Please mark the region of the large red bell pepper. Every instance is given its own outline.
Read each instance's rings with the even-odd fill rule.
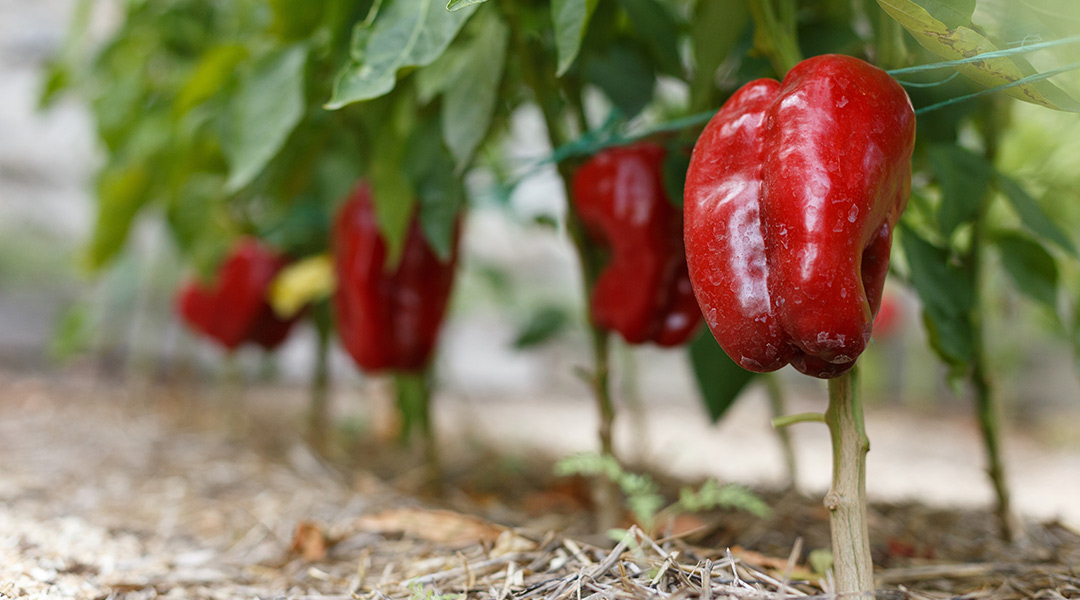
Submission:
[[[213,339],[232,352],[244,342],[251,342],[270,350],[276,348],[287,336],[296,318],[285,320],[278,318],[267,301],[268,288],[280,269],[287,263],[287,259],[251,238],[244,238],[234,246],[209,285],[205,285],[193,280],[181,286],[177,302],[177,311],[192,328]]]
[[[640,143],[634,145],[603,150],[591,158],[575,173],[573,181],[573,206],[590,237],[610,250],[610,259],[599,276],[591,293],[591,319],[600,328],[619,332],[629,344],[653,342],[666,347],[681,344],[693,333],[702,318],[690,284],[683,245],[682,214],[670,201],[664,189],[662,170],[665,150],[656,144]]]
[[[455,245],[450,261],[441,261],[426,240],[416,217],[411,221],[399,263],[392,271],[386,268],[387,246],[378,226],[369,186],[361,184],[354,191],[338,213],[333,229],[333,249],[337,286],[334,298],[338,331],[343,345],[359,366],[366,371],[375,372],[387,370],[413,372],[422,370],[430,360],[445,313],[453,282],[457,251]]]
[[[891,234],[909,197],[915,122],[912,106],[904,90],[883,71],[851,56],[823,55],[800,62],[780,83],[766,79],[750,82],[729,99],[704,130],[694,149],[685,187],[685,236],[690,278],[709,327],[724,350],[741,366],[759,372],[776,370],[789,363],[805,374],[827,379],[849,370],[868,342],[888,267]]]

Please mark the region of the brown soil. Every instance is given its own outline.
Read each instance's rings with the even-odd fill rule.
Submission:
[[[301,439],[303,391],[272,389],[206,391],[184,386],[115,385],[72,374],[48,377],[0,373],[0,598],[419,598],[464,593],[469,598],[681,597],[752,598],[824,594],[828,586],[810,568],[812,552],[829,547],[827,518],[818,498],[761,490],[774,515],[764,520],[738,510],[681,516],[663,531],[640,533],[621,547],[591,531],[586,483],[581,480],[555,478],[545,457],[512,460],[462,439],[446,439],[444,493],[427,495],[415,453],[379,440],[380,425],[338,429],[331,459],[317,456]],[[1080,535],[1057,523],[1026,523],[1026,539],[1010,545],[999,541],[989,512],[933,510],[918,504],[874,507],[870,519],[879,597],[944,598],[1080,598]],[[683,482],[662,481],[671,498]]]

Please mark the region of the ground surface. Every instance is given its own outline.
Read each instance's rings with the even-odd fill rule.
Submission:
[[[827,525],[818,500],[807,496],[766,494],[775,516],[767,521],[735,511],[690,516],[680,526],[698,529],[680,539],[653,542],[641,536],[629,552],[590,534],[584,492],[578,481],[553,479],[542,461],[497,460],[473,443],[447,461],[448,489],[438,499],[416,494],[416,473],[405,456],[364,443],[370,454],[348,463],[317,458],[293,431],[302,395],[249,391],[244,401],[260,414],[222,429],[219,393],[172,387],[119,386],[76,376],[60,378],[5,374],[0,385],[0,598],[304,598],[311,597],[418,598],[430,593],[469,593],[470,598],[575,598],[601,593],[609,597],[757,597],[780,590],[792,596],[822,593],[805,560],[809,551],[827,546]],[[1080,536],[1062,524],[1028,522],[1028,541],[1012,547],[994,541],[992,520],[986,512],[933,510],[910,504],[876,508],[871,519],[879,585],[904,597],[949,597],[964,592],[966,598],[1080,597]]]

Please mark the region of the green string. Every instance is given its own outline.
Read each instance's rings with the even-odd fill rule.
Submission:
[[[914,112],[917,116],[935,110],[982,96],[1006,89],[1031,83],[1047,79],[1056,75],[1073,70],[1080,69],[1080,63],[1074,63],[1029,76],[1004,84],[985,89],[969,94],[953,98],[927,106],[922,107]]]
[[[522,181],[534,175],[547,166],[572,158],[590,156],[604,149],[629,144],[662,133],[679,131],[705,123],[715,115],[716,111],[708,111],[657,124],[637,132],[620,131],[623,121],[622,115],[614,109],[601,127],[586,132],[577,139],[553,150],[550,155],[536,160],[514,179],[497,186],[497,193],[504,201]],[[948,68],[1033,52],[1062,45],[1080,43],[1080,36],[1071,36],[1056,40],[1031,44],[1021,43],[1018,47],[983,53],[966,58],[888,70],[890,76],[904,75]],[[999,91],[1040,81],[1068,71],[1080,69],[1080,63],[1074,63],[1041,73],[1024,77],[1014,81],[919,108],[914,114],[919,115]],[[955,72],[944,80],[930,83],[913,82],[897,80],[902,86],[921,88],[943,85],[953,80],[959,73]]]
[[[892,76],[935,70],[980,62],[992,59],[1028,53],[1052,47],[1080,42],[1080,36],[1071,36],[1048,42],[1044,42],[1028,45],[1022,45],[1015,48],[981,53],[967,58],[889,70],[887,73]]]

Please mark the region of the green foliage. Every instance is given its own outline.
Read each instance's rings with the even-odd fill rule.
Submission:
[[[744,510],[760,518],[771,517],[771,509],[758,497],[746,488],[733,484],[721,485],[713,480],[708,480],[697,489],[686,487],[680,489],[678,500],[665,506],[666,500],[660,492],[659,485],[649,475],[625,470],[613,456],[593,453],[581,453],[559,459],[554,468],[555,474],[559,476],[582,475],[592,477],[603,477],[617,484],[623,494],[627,507],[642,526],[647,530],[652,530],[661,518],[683,513],[722,509]]]
[[[992,237],[992,241],[997,248],[1006,271],[1015,282],[1018,289],[1035,300],[1045,305],[1056,315],[1057,307],[1059,276],[1058,268],[1055,260],[1042,244],[1029,236],[1017,231],[1001,231]]]
[[[734,403],[741,393],[754,378],[756,374],[737,365],[720,347],[707,327],[702,327],[688,347],[691,363],[699,389],[710,419],[714,422],[718,421]]]
[[[942,358],[955,367],[966,365],[972,359],[974,330],[972,320],[976,296],[974,271],[951,254],[948,249],[935,245],[922,237],[912,228],[903,225],[900,229],[900,240],[910,271],[910,279],[923,304],[924,318],[930,338],[930,343]]]
[[[941,233],[948,238],[960,224],[972,222],[978,214],[990,183],[992,168],[981,156],[955,145],[934,145],[929,150],[929,161],[936,178],[941,184],[943,199],[938,211],[938,223]]]
[[[512,345],[515,349],[522,350],[534,347],[549,341],[565,331],[571,323],[570,316],[564,308],[557,306],[543,306],[533,313],[515,335]]]
[[[600,0],[551,0],[551,20],[553,24],[558,58],[556,75],[560,76],[566,73],[577,57],[584,39],[589,22]]]
[[[447,11],[442,3],[435,0],[388,0],[385,7],[381,8],[372,23],[363,22],[356,25],[350,52],[352,60],[338,74],[327,108],[340,108],[352,103],[379,97],[393,90],[400,70],[430,65],[442,54],[475,10],[475,6],[465,6],[453,12]]]

